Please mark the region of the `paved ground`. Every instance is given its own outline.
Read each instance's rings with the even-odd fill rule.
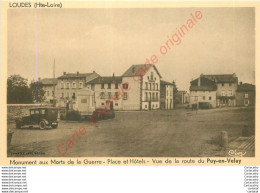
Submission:
[[[223,109],[199,110],[198,112],[185,109],[176,109],[172,111],[165,111],[129,112],[116,112],[116,117],[115,119],[98,122],[96,126],[92,127],[86,122],[60,122],[58,129],[48,130],[26,129],[14,129],[14,133],[10,149],[9,156],[37,156],[37,149],[40,156],[51,157],[63,156],[58,153],[57,148],[58,144],[62,143],[66,144],[67,140],[71,139],[74,132],[84,125],[88,132],[75,142],[72,148],[69,148],[65,156],[72,157],[88,156],[91,157],[130,157],[134,156],[139,157],[187,157],[210,156],[225,156],[224,151],[216,144],[214,140],[219,133],[224,130],[228,132],[229,140],[231,142],[242,136],[242,130],[245,124],[249,127],[251,136],[254,136],[254,109],[244,108],[221,108]],[[8,127],[12,129],[14,125],[10,123]],[[254,152],[248,155],[243,156],[254,156]],[[61,150],[65,151],[65,146],[62,146]]]

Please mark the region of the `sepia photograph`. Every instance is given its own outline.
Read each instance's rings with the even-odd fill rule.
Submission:
[[[178,7],[174,8],[73,8],[7,9],[7,100],[7,158],[29,157],[176,157],[255,157],[255,106],[256,102],[255,63],[255,7]]]

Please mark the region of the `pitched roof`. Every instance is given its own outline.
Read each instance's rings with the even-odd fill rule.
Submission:
[[[122,83],[122,77],[116,76],[111,76],[107,77],[98,77],[86,83],[89,84],[95,84],[110,83]]]
[[[215,81],[212,80],[205,77],[202,77],[202,76],[190,82],[191,83],[190,90],[191,91],[215,91],[217,90],[217,86],[215,82]]]
[[[242,84],[239,84],[237,87],[237,92],[250,91],[255,91],[255,85],[246,83]]]
[[[142,68],[147,71],[153,66],[156,71],[160,77],[161,79],[162,77],[159,72],[155,65],[152,65],[152,66],[148,64],[147,65],[143,64],[136,64],[134,65],[133,65],[127,70],[125,72],[122,76],[126,77],[139,76],[141,76],[138,73],[139,69]]]
[[[56,86],[57,82],[57,79],[55,78],[45,78],[39,81],[44,85],[54,85],[55,84]]]
[[[174,84],[163,80],[160,80],[160,84],[168,85],[172,85]]]
[[[227,83],[236,82],[238,81],[238,77],[237,79],[235,72],[234,74],[215,74],[209,75],[211,74],[205,75],[201,75],[201,77],[205,77],[212,80],[216,81],[218,83]]]
[[[208,86],[190,86],[190,91],[216,91],[217,90],[217,86],[215,85],[210,85]]]
[[[95,72],[91,73],[68,73],[61,75],[63,76],[58,77],[58,79],[67,78],[84,78],[93,74],[98,74]]]

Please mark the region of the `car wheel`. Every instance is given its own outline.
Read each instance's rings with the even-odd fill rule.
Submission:
[[[41,121],[39,125],[39,128],[42,130],[46,128],[46,124],[45,121]]]
[[[59,126],[57,125],[51,127],[54,129],[55,129]]]

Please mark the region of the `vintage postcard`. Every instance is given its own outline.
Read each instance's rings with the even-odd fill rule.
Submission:
[[[1,154],[0,163],[6,165],[193,165],[260,165],[259,142],[260,138],[258,118],[259,106],[258,100],[259,74],[259,2],[184,3],[150,2],[101,2],[25,1],[13,2],[1,2]]]

